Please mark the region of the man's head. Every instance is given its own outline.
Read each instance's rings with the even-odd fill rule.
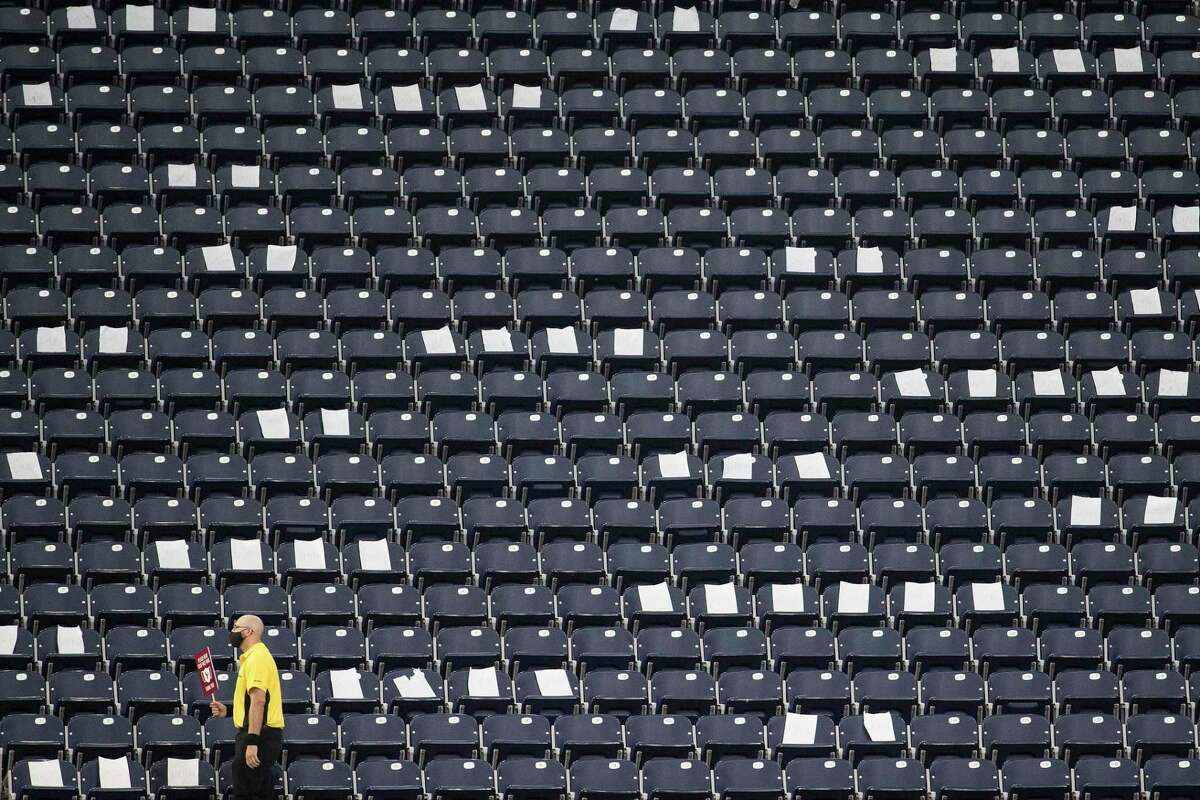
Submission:
[[[234,621],[230,634],[230,643],[240,651],[244,652],[262,640],[264,625],[261,619],[254,615],[243,615]]]

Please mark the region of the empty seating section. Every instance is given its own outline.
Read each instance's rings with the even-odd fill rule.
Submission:
[[[210,646],[229,703],[238,665],[222,631],[240,614],[259,614],[283,677],[287,723],[278,786],[292,800],[550,800],[792,800],[852,798],[1200,797],[1196,727],[1200,680],[1200,375],[1196,368],[1200,310],[1200,15],[1183,0],[898,0],[522,3],[191,5],[45,0],[0,6],[0,535],[0,767],[11,799],[228,797],[234,729],[209,715],[193,655]]]

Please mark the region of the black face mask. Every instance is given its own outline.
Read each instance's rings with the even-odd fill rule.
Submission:
[[[235,648],[240,648],[245,638],[243,632],[236,630],[232,630],[229,634],[228,639],[230,644]]]

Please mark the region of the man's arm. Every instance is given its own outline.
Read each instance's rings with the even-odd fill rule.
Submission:
[[[254,737],[253,743],[248,743],[245,749],[245,757],[247,765],[252,768],[257,768],[260,763],[258,752],[257,737],[261,732],[265,716],[266,700],[266,691],[261,688],[251,688],[249,692],[250,705],[247,714],[247,729],[249,734]]]

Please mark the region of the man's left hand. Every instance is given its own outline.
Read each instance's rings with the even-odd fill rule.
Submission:
[[[247,745],[245,749],[245,761],[250,768],[258,768],[260,764],[257,745]]]

